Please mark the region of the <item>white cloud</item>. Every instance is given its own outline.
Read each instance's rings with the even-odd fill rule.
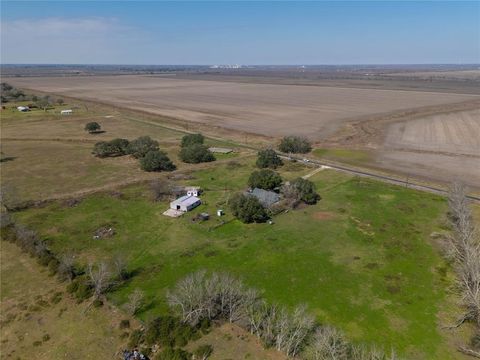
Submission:
[[[147,36],[136,29],[122,24],[115,18],[90,17],[86,18],[59,18],[25,19],[1,22],[2,51],[1,58],[1,63],[127,63],[133,60],[129,55],[131,50],[137,45],[142,43],[142,39]]]

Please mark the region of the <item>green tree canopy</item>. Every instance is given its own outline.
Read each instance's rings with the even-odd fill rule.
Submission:
[[[279,166],[283,165],[283,163],[279,156],[277,154],[273,149],[265,149],[267,150],[262,150],[258,152],[256,164],[257,167],[262,168],[271,168],[275,169]]]
[[[234,216],[238,218],[241,222],[247,223],[258,222],[256,223],[265,222],[268,218],[268,214],[266,210],[262,205],[257,198],[239,193],[233,196],[229,201],[229,205],[232,212]]]
[[[182,137],[181,144],[182,149],[184,147],[190,146],[194,144],[203,144],[204,142],[204,137],[202,134],[199,133],[195,134],[188,134]]]
[[[140,164],[142,169],[149,172],[154,171],[170,171],[175,170],[175,166],[169,158],[165,152],[157,150],[152,150],[147,152],[144,157],[140,159]]]
[[[128,153],[137,158],[141,158],[145,156],[148,152],[154,150],[158,150],[159,143],[148,136],[142,136],[130,142],[128,149]]]
[[[215,158],[213,154],[205,145],[199,144],[195,144],[188,146],[181,149],[179,156],[182,161],[188,163],[195,163],[208,162],[215,161]]]
[[[101,125],[97,122],[90,122],[85,125],[85,131],[89,131],[87,132],[92,133],[99,131],[101,129]]]
[[[258,171],[254,171],[250,176],[248,182],[249,187],[254,188],[259,188],[267,190],[271,190],[278,187],[282,184],[282,179],[279,174],[272,170],[268,169],[263,169]]]
[[[314,204],[321,199],[320,195],[316,191],[315,184],[308,180],[302,178],[298,178],[290,182],[290,184],[284,186],[282,190],[286,198],[295,199],[293,200],[302,201],[308,204]]]
[[[285,136],[281,141],[279,146],[279,150],[285,153],[306,153],[310,152],[312,148],[310,142],[306,138],[295,136]]]

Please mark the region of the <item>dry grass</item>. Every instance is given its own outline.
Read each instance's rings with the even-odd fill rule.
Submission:
[[[2,342],[1,346],[2,358],[9,359],[28,359],[33,357],[39,360],[62,359],[98,359],[97,354],[102,354],[101,358],[114,358],[116,353],[121,349],[122,345],[120,338],[121,332],[118,327],[120,320],[125,317],[116,310],[105,307],[92,310],[84,314],[85,304],[78,305],[64,293],[65,284],[59,284],[55,279],[48,276],[46,270],[24,254],[14,245],[2,241],[1,262],[2,277],[1,282],[2,293],[1,298],[1,336]],[[59,291],[59,302],[52,300]]]

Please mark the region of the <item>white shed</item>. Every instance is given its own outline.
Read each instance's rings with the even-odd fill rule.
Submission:
[[[170,208],[174,210],[179,210],[185,212],[190,211],[201,204],[201,200],[195,196],[191,196],[185,195],[175,200],[170,203]]]
[[[27,106],[19,106],[18,105],[17,110],[21,112],[25,112],[30,111],[30,108]]]
[[[186,187],[185,190],[188,196],[193,196],[197,197],[202,193],[202,189],[199,187],[191,186],[193,187]]]
[[[61,110],[61,115],[69,115],[73,113],[73,110],[69,109],[65,109],[67,110]]]

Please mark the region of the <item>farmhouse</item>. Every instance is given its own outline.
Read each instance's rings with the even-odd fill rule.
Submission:
[[[67,110],[61,110],[61,115],[69,115],[73,113],[73,110],[69,109],[65,109]]]
[[[185,212],[190,211],[201,204],[201,200],[198,197],[185,195],[175,200],[170,203],[170,209],[177,210]]]
[[[253,196],[257,198],[263,206],[268,207],[269,207],[276,203],[280,200],[280,195],[272,191],[268,191],[263,189],[257,188],[256,188],[251,191],[246,193],[247,196]]]

